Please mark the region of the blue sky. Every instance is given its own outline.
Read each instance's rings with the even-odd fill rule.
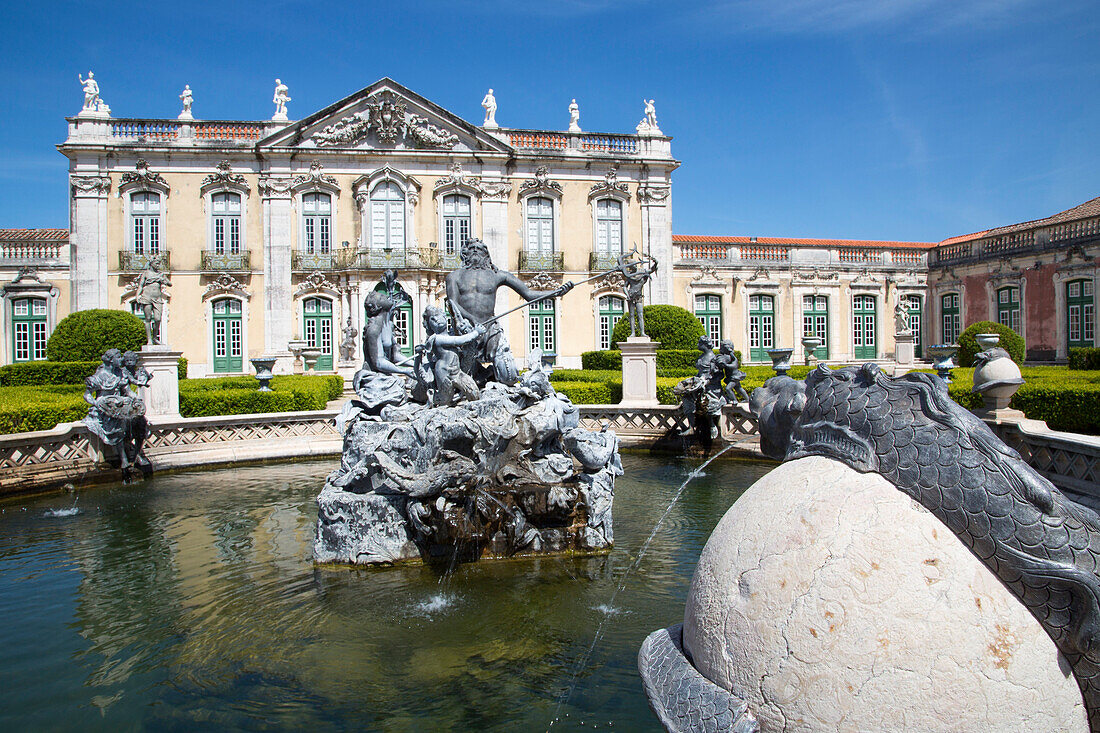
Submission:
[[[386,75],[476,124],[483,118],[479,100],[493,86],[503,126],[565,129],[570,98],[577,98],[585,131],[630,132],[642,115],[642,96],[655,97],[659,120],[683,166],[675,173],[673,224],[675,233],[930,240],[1048,215],[1100,194],[1100,93],[1100,6],[1088,0],[723,0],[693,3],[599,0],[307,3],[277,1],[260,3],[2,3],[7,29],[0,79],[0,227],[67,226],[66,160],[53,148],[66,137],[65,116],[77,113],[83,99],[76,75],[93,70],[114,116],[175,117],[183,84],[191,84],[199,119],[263,119],[270,116],[274,77],[290,85],[290,117],[299,119]]]

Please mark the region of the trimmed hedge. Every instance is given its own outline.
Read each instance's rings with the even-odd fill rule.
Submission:
[[[82,385],[87,377],[91,376],[102,363],[100,359],[93,361],[61,362],[40,361],[10,364],[0,368],[0,385],[7,386],[61,385]]]
[[[64,318],[57,324],[46,345],[47,360],[57,362],[99,361],[103,353],[110,348],[117,348],[121,351],[138,350],[147,342],[144,323],[136,316],[126,311],[102,309],[90,309],[75,312]]]
[[[82,420],[90,407],[83,399],[83,387],[79,385],[47,385],[43,386],[20,386],[0,387],[0,434],[53,429],[58,423]]]
[[[982,349],[977,343],[976,336],[982,333],[998,333],[1000,337],[999,347],[1005,349],[1017,364],[1023,364],[1026,351],[1025,342],[1023,338],[1010,328],[999,323],[988,321],[980,321],[968,326],[959,337],[958,344],[957,364],[961,367],[968,368],[973,366],[975,354],[979,353]]]
[[[653,340],[659,342],[662,349],[695,349],[699,339],[705,332],[701,323],[692,313],[678,306],[668,305],[650,305],[643,308],[645,323],[645,333]],[[611,345],[613,349],[618,342],[626,340],[630,333],[629,317],[625,316],[616,323],[611,336]]]
[[[186,358],[181,356],[177,362],[177,373],[178,379],[183,380],[187,378],[188,362]]]
[[[700,353],[696,347],[689,349],[658,349],[656,353],[656,361],[657,369],[672,372],[690,371],[693,376],[696,370],[695,365]],[[622,371],[622,355],[620,350],[585,351],[581,355],[582,369],[587,370],[611,370]],[[741,352],[735,349],[735,354],[740,362]]]
[[[1074,370],[1100,370],[1100,348],[1086,348],[1077,347],[1069,349],[1069,369]]]
[[[328,401],[338,398],[343,393],[343,378],[337,375],[284,375],[275,377],[271,382],[272,392],[258,392],[259,382],[253,377],[233,377],[209,379],[181,380],[180,385],[180,413],[185,417],[319,410],[324,409]]]
[[[560,382],[556,381],[552,383],[555,390],[564,394],[576,404],[616,404],[622,400],[622,381],[608,381],[604,382],[586,381],[570,381]]]
[[[621,372],[622,364],[622,358],[621,351],[617,350],[599,350],[584,352],[581,355],[582,370],[617,370]]]

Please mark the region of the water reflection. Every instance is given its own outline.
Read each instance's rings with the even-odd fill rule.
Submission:
[[[329,729],[352,727],[376,730],[544,730],[601,620],[605,620],[603,637],[584,666],[555,731],[602,727],[655,730],[635,670],[635,650],[649,630],[677,621],[696,558],[712,527],[741,490],[771,467],[761,463],[721,461],[688,486],[611,608],[612,591],[693,464],[626,455],[627,475],[618,480],[615,509],[617,547],[606,557],[542,558],[457,566],[446,579],[439,568],[408,567],[385,570],[314,568],[311,558],[316,494],[332,461],[167,475],[141,485],[89,490],[79,496],[80,513],[63,512],[74,505],[70,496],[0,504],[0,610],[7,622],[0,629],[0,707],[10,728],[171,729],[263,727]]]

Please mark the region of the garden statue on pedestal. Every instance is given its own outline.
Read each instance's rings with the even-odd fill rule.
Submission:
[[[342,332],[343,336],[339,349],[340,357],[341,362],[350,362],[354,358],[355,348],[355,341],[359,331],[352,324],[352,318],[349,316],[345,327]]]
[[[93,375],[86,379],[84,398],[90,407],[84,421],[87,426],[104,444],[113,448],[117,454],[124,480],[130,482],[132,467],[136,466],[145,475],[151,474],[151,466],[142,449],[147,432],[144,402],[131,392],[130,385],[145,386],[151,377],[139,364],[135,352],[127,352],[126,357],[117,349],[108,349],[102,356],[102,364]]]
[[[631,261],[631,255],[639,253],[636,246],[629,252],[618,256],[616,270],[620,271],[625,280],[624,293],[626,297],[628,314],[630,321],[631,335],[637,337],[645,337],[644,306],[644,286],[657,269],[657,260],[649,255],[640,255],[640,259]]]
[[[146,327],[147,345],[156,345],[160,344],[161,321],[163,305],[167,298],[167,289],[171,284],[167,274],[161,271],[159,260],[152,259],[145,270],[141,273],[137,283],[135,300],[141,308],[142,316]]]

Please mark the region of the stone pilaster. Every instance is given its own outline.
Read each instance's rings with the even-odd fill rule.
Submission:
[[[287,344],[293,336],[294,313],[292,291],[292,229],[290,177],[265,177],[260,179],[259,188],[262,200],[264,290],[263,299],[265,332],[264,353],[278,358],[275,369],[277,373],[290,373],[292,358]]]
[[[516,264],[509,262],[508,237],[508,197],[512,189],[511,184],[503,181],[483,180],[481,184],[482,196],[481,206],[482,222],[482,238],[495,265],[502,269],[512,269]],[[496,311],[499,313],[507,310],[508,294],[504,287],[497,290]]]
[[[646,183],[639,186],[638,197],[641,206],[643,250],[651,254],[659,262],[657,271],[647,284],[646,304],[667,304],[673,302],[672,292],[673,258],[671,211],[671,187],[667,184],[654,184]]]
[[[72,311],[109,307],[107,293],[108,277],[107,206],[111,182],[108,176],[94,172],[84,175],[70,174],[71,196],[70,225],[71,235],[70,281],[72,304]]]

